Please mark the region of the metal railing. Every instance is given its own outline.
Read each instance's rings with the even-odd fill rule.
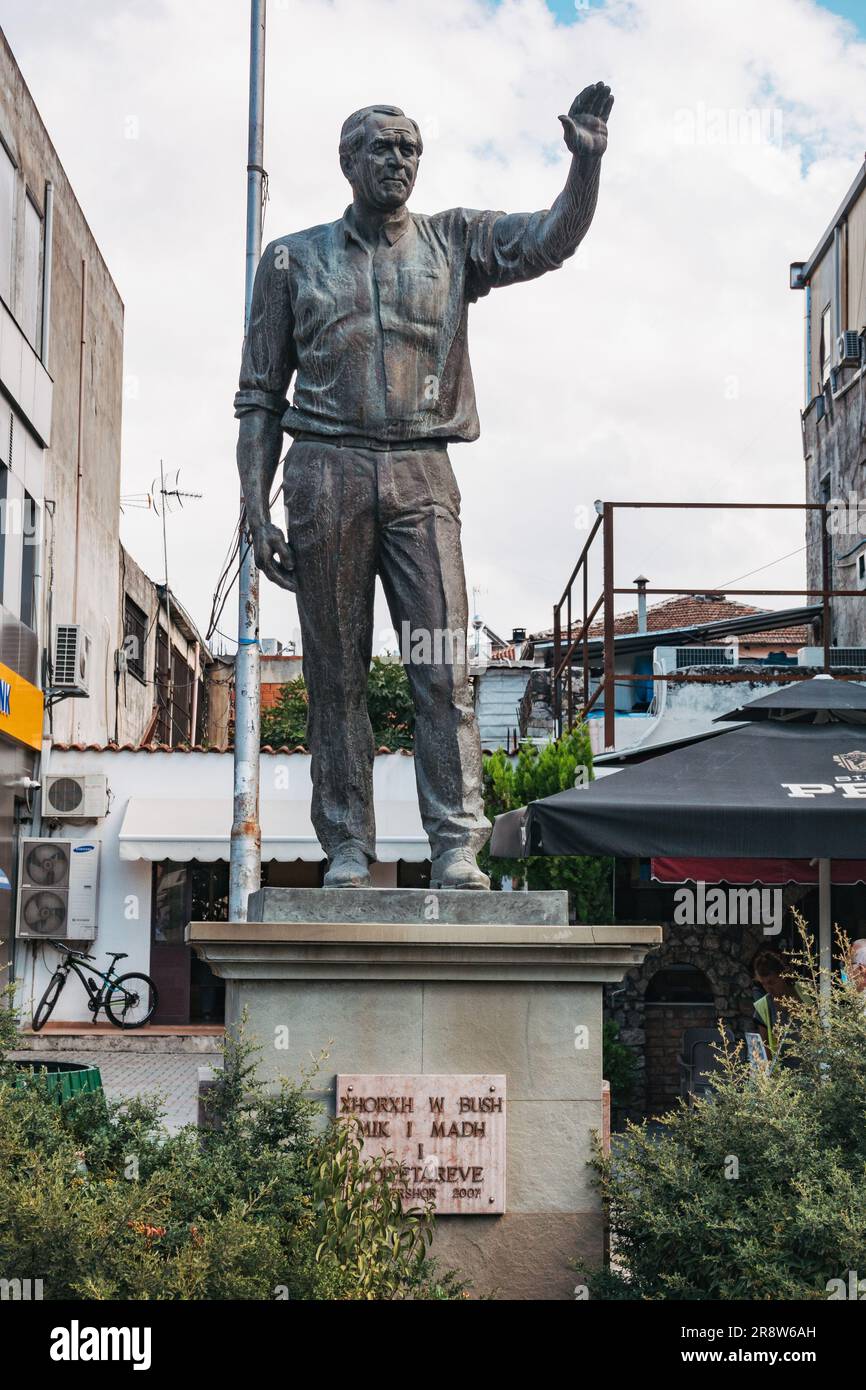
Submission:
[[[684,673],[615,673],[615,598],[620,595],[635,595],[634,586],[617,587],[614,572],[614,523],[616,511],[636,509],[821,511],[822,588],[818,589],[765,588],[761,589],[725,588],[725,596],[798,597],[820,600],[824,672],[831,671],[831,599],[864,597],[860,590],[835,590],[831,588],[831,557],[826,503],[652,502],[596,502],[597,516],[561,596],[553,609],[553,653],[551,681],[555,729],[558,734],[586,717],[603,695],[604,748],[615,747],[615,685],[620,682],[684,681]],[[602,677],[591,692],[589,648],[590,632],[601,610]],[[589,559],[599,530],[602,544],[602,592],[590,604]],[[783,672],[777,667],[768,667],[766,674],[750,671],[739,674],[731,670],[720,671],[717,678],[772,681],[804,679],[803,675]],[[643,587],[640,594],[701,597],[707,589]],[[575,666],[580,697],[575,699]]]

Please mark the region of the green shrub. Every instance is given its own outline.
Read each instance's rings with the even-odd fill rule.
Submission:
[[[616,1020],[608,1019],[603,1023],[603,1077],[610,1083],[611,1103],[616,1106],[626,1106],[633,1097],[637,1073],[637,1061],[634,1051],[620,1040],[620,1029]]]
[[[256,1048],[244,1039],[227,1042],[225,1068],[211,1096],[213,1128],[165,1132],[158,1103],[143,1099],[107,1103],[102,1095],[84,1095],[59,1104],[38,1087],[17,1088],[0,1072],[0,1272],[4,1278],[42,1279],[46,1299],[390,1299],[459,1298],[464,1287],[452,1273],[441,1275],[428,1255],[433,1219],[428,1211],[406,1210],[383,1178],[386,1161],[363,1158],[354,1135],[342,1126],[324,1124],[321,1109],[287,1081],[271,1094],[255,1079]],[[8,1009],[0,1011],[0,1040],[11,1041]]]
[[[515,762],[501,748],[483,760],[483,791],[486,814],[491,821],[499,814],[525,806],[530,802],[572,787],[579,776],[588,781],[593,778],[591,745],[587,726],[581,725],[541,748],[529,742],[522,744]],[[504,875],[533,890],[564,889],[568,891],[577,921],[587,923],[610,922],[612,912],[611,885],[613,861],[609,858],[590,856],[534,856],[519,860],[492,859],[486,846],[479,857],[479,863],[490,876],[494,888],[500,887]]]
[[[373,657],[368,677],[366,697],[375,746],[391,749],[412,748],[414,744],[415,713],[406,670],[395,654]],[[305,745],[307,740],[308,694],[303,675],[281,685],[277,703],[261,712],[261,744],[272,747]]]
[[[826,1299],[828,1282],[854,1271],[866,1276],[866,1216],[862,1199],[866,1177],[866,1014],[863,997],[836,975],[828,1002],[821,1004],[817,969],[808,948],[803,952],[803,999],[791,1002],[791,1027],[782,1045],[782,1065],[753,1071],[740,1047],[721,1054],[721,1071],[710,1096],[689,1106],[682,1102],[655,1127],[630,1125],[615,1146],[612,1159],[596,1158],[601,1191],[609,1211],[613,1268],[589,1276],[592,1295],[605,1298],[717,1300]]]

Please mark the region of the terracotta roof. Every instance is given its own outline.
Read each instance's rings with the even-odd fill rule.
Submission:
[[[161,743],[140,744],[126,743],[122,744],[110,743],[103,744],[92,742],[74,742],[70,743],[56,742],[51,746],[57,751],[94,752],[109,752],[114,753],[129,752],[186,754],[193,753],[223,754],[233,752],[232,746],[220,748],[201,745],[184,745],[172,747]],[[262,753],[283,755],[300,754],[309,755],[309,750],[303,745],[290,746],[284,745],[276,747],[265,745],[260,749]],[[400,754],[413,757],[413,749],[390,749],[380,745],[375,751],[376,755],[389,754]]]
[[[742,634],[739,639],[741,644],[793,645],[798,647],[814,645],[814,634],[811,628],[804,625],[757,632],[750,632]]]
[[[722,594],[711,593],[703,597],[679,595],[663,602],[647,606],[647,632],[692,628],[713,622],[726,621],[765,612],[769,615],[772,611],[726,599]],[[806,625],[744,633],[742,637],[743,642],[799,646],[808,645],[812,638],[811,629]],[[638,613],[635,610],[615,615],[614,626],[615,635],[637,634],[638,630]],[[604,621],[598,620],[590,625],[590,637],[603,637]],[[579,631],[580,620],[573,622],[572,633]],[[543,638],[552,636],[551,629],[537,636]]]

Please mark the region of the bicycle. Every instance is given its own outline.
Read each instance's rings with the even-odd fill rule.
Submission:
[[[48,1022],[71,971],[75,973],[84,986],[89,997],[88,1008],[93,1014],[94,1024],[102,1007],[111,1023],[120,1029],[130,1029],[144,1026],[151,1018],[158,1004],[158,991],[152,979],[144,974],[132,972],[119,976],[115,973],[117,960],[126,958],[127,952],[108,952],[110,963],[107,973],[93,966],[82,967],[82,962],[95,960],[94,956],[70,948],[60,941],[51,940],[47,943],[65,953],[66,958],[56,969],[33,1015],[32,1028],[36,1033]],[[91,970],[102,982],[101,987],[84,973],[85,968]]]

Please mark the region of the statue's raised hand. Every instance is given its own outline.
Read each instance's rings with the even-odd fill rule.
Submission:
[[[574,100],[567,115],[560,115],[566,145],[573,155],[599,157],[604,154],[607,144],[607,120],[614,102],[609,86],[599,82],[585,88]]]

